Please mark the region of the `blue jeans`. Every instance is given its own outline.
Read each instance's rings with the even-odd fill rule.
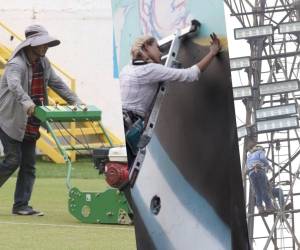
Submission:
[[[273,207],[270,196],[269,197],[268,190],[269,190],[268,181],[266,173],[262,170],[258,170],[257,172],[252,172],[249,177],[250,177],[250,180],[255,192],[256,204],[258,206],[262,206],[262,202],[263,200],[267,208]]]
[[[276,199],[277,197],[280,208],[282,208],[284,204],[284,197],[283,190],[280,188],[274,188],[273,186],[272,190],[272,194]]]
[[[0,164],[0,188],[15,171],[19,167],[20,167],[17,178],[16,187],[14,197],[14,201],[13,210],[17,210],[28,206],[32,191],[35,179],[35,157],[36,141],[32,141],[24,140],[21,142],[15,140],[10,137],[0,128],[0,139],[2,143],[4,151],[4,160]]]

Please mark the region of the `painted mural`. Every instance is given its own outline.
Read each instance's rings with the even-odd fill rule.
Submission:
[[[135,38],[142,34],[150,34],[156,38],[160,39],[173,33],[178,29],[184,28],[190,24],[191,20],[196,19],[201,22],[201,27],[199,36],[197,40],[201,44],[208,44],[209,33],[215,32],[221,37],[225,37],[226,32],[224,23],[223,2],[219,0],[201,1],[200,5],[198,0],[122,0],[112,0],[112,9],[114,24],[113,23],[114,33],[114,71],[116,78],[120,69],[129,62],[130,55],[129,53],[131,45]],[[213,13],[209,11],[207,10],[213,10]]]
[[[178,58],[184,67],[189,67],[196,63],[209,52],[209,34],[216,33],[222,40],[224,50],[214,60],[197,82],[189,84],[172,83],[168,85],[167,93],[162,104],[152,138],[146,149],[146,155],[136,182],[130,190],[131,195],[130,199],[134,212],[134,221],[137,245],[137,249],[157,249],[161,250],[186,249],[208,249],[213,250],[248,249],[248,238],[236,130],[228,54],[226,48],[226,33],[222,0],[138,0],[112,0],[112,5],[114,28],[114,50],[115,74],[116,78],[123,66],[130,62],[130,47],[135,38],[142,34],[150,34],[159,39],[169,35],[180,29],[189,25],[192,19],[196,19],[201,23],[201,27],[196,37],[184,42],[181,47]],[[161,204],[159,215],[151,212],[151,203],[155,197],[159,197]]]

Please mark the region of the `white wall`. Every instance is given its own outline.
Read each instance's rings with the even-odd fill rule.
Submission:
[[[13,0],[9,1],[5,0],[0,0],[0,21],[4,23],[17,33],[23,36],[25,28],[29,25],[34,23],[42,25],[46,27],[51,35],[56,37],[61,40],[61,44],[57,47],[48,49],[47,56],[54,62],[63,68],[77,79],[77,92],[81,99],[88,104],[93,104],[99,107],[103,112],[103,123],[117,135],[123,138],[123,128],[121,116],[121,106],[118,80],[113,79],[112,51],[112,22],[110,4],[110,0],[53,0],[49,1],[37,0]]]

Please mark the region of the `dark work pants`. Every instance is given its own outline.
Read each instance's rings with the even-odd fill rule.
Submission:
[[[130,147],[130,144],[127,138],[127,133],[130,129],[131,127],[127,124],[125,119],[123,119],[124,128],[125,134],[126,143],[127,157],[127,161],[129,169],[131,169],[132,166],[136,157],[136,155],[133,151],[131,147],[136,147],[136,145],[131,145]],[[132,112],[130,112],[127,114],[130,118],[132,123],[134,123],[139,119],[143,120],[143,118],[137,115]],[[123,117],[124,115],[124,110],[123,112]]]
[[[284,197],[283,190],[281,188],[277,188],[273,187],[271,191],[273,196],[278,199],[278,201],[280,208],[283,208],[284,202]]]
[[[2,143],[4,151],[4,160],[0,164],[0,188],[15,171],[19,167],[20,167],[17,178],[16,187],[14,197],[14,202],[13,209],[17,210],[22,208],[28,206],[32,191],[35,179],[35,157],[36,141],[29,141],[25,140],[21,142],[15,140],[10,137],[0,128],[0,139]]]
[[[130,147],[126,141],[127,160],[129,169],[131,169],[132,166],[136,157],[136,155],[134,155]]]
[[[262,206],[262,204],[263,200],[267,208],[271,208],[273,207],[271,199],[269,193],[268,194],[269,188],[267,176],[264,170],[259,170],[256,172],[254,172],[250,174],[250,181],[253,186],[255,192],[256,204],[258,206]]]

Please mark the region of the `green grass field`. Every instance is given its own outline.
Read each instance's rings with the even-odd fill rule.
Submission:
[[[131,250],[136,249],[134,231],[134,226],[84,224],[78,221],[68,213],[67,202],[68,194],[65,182],[66,169],[65,165],[57,165],[43,161],[38,161],[37,166],[37,178],[31,201],[31,205],[45,213],[44,217],[24,216],[16,216],[11,214],[11,209],[13,202],[13,195],[16,178],[15,177],[10,178],[0,190],[0,249],[18,249],[42,250],[52,249],[61,250],[82,249],[125,250]],[[100,191],[105,190],[107,184],[92,166],[92,163],[85,160],[82,160],[74,164],[72,185],[83,191]]]

